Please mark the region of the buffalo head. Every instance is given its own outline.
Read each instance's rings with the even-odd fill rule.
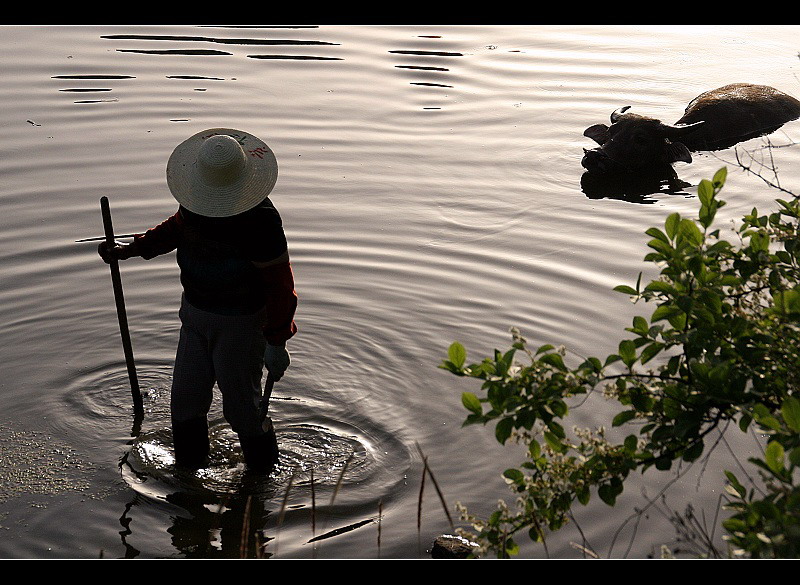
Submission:
[[[599,144],[599,148],[584,151],[582,166],[589,171],[605,173],[636,172],[640,170],[666,165],[679,161],[691,162],[692,158],[689,149],[678,140],[682,135],[693,130],[705,122],[701,121],[686,125],[674,125],[666,124],[656,119],[626,112],[631,106],[625,106],[613,112],[610,117],[611,125],[597,124],[586,129],[584,135],[592,139]]]

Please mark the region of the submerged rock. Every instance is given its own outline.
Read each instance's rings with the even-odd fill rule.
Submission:
[[[436,538],[430,552],[432,558],[441,559],[462,559],[467,558],[477,550],[478,545],[462,537],[453,535],[443,535]]]

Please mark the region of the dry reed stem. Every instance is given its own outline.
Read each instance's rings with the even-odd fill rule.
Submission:
[[[240,541],[240,558],[247,558],[248,550],[248,539],[250,528],[250,512],[252,499],[252,495],[248,495],[243,513],[244,515],[242,526],[242,531]]]
[[[451,530],[454,530],[454,524],[451,515],[449,511],[444,497],[436,479],[427,461],[427,458],[424,454],[418,442],[416,446],[423,460],[424,466],[423,475],[426,470],[430,477],[438,496],[444,511],[450,524]],[[421,501],[420,506],[421,508]]]
[[[315,488],[314,471],[313,466],[310,470],[311,493],[312,513],[312,537],[316,535],[316,505]]]
[[[282,502],[277,523],[277,527],[280,528],[284,518],[288,500],[289,494],[293,484],[297,470],[298,465],[295,465],[289,480]]]
[[[293,469],[280,507],[278,519],[276,523],[276,534],[274,539],[275,543],[275,556],[277,556],[278,541],[278,537],[283,520],[285,515],[289,494],[293,484],[297,470],[299,465],[295,465]]]
[[[345,473],[355,453],[351,451],[351,453],[343,466],[338,478],[333,492],[331,498],[329,505],[332,506],[341,486],[343,479]]]
[[[418,497],[417,516],[417,522],[418,536],[421,531],[421,524],[422,506],[425,483],[426,474],[427,470],[427,457],[423,457],[423,467],[419,493]]]
[[[381,541],[382,518],[383,504],[382,499],[379,500],[378,519],[377,541],[378,557],[380,557]]]

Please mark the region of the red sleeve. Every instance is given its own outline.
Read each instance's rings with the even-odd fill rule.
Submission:
[[[282,263],[258,268],[264,283],[266,292],[267,322],[263,328],[264,335],[270,345],[280,345],[293,336],[297,331],[297,327],[294,321],[294,317],[298,301],[294,286],[294,279],[290,261]]]
[[[143,234],[139,234],[135,235],[133,245],[136,253],[145,259],[150,259],[162,254],[170,252],[177,248],[182,230],[184,226],[184,219],[179,211],[160,224],[148,230]]]

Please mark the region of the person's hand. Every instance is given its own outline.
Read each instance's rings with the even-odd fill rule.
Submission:
[[[284,345],[279,346],[267,344],[264,355],[264,362],[267,369],[274,380],[277,381],[282,377],[285,371],[289,366],[291,362],[290,354]]]
[[[103,260],[107,263],[109,263],[113,260],[126,260],[134,255],[131,244],[124,244],[115,241],[111,246],[107,241],[102,241],[98,246],[98,253]]]

